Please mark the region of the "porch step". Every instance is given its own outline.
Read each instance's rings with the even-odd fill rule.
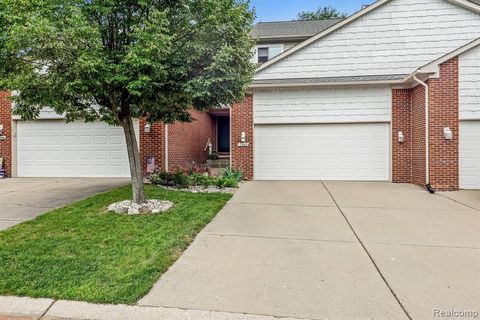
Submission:
[[[220,159],[230,159],[230,154],[228,153],[218,153],[219,160]]]

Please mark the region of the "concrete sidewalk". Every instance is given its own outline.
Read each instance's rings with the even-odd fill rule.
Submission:
[[[196,310],[187,310],[175,308],[117,305],[102,305],[71,301],[55,301],[51,299],[36,299],[12,297],[0,297],[0,320],[35,320],[39,319],[52,320],[68,319],[83,320],[157,320],[161,319],[170,320],[274,320],[277,318],[266,316]],[[282,320],[311,320],[309,319],[303,319],[285,318]]]
[[[15,178],[0,180],[0,231],[20,223],[34,218],[53,209],[64,206],[70,203],[80,200],[96,193],[103,192],[129,183],[129,179],[99,178]]]

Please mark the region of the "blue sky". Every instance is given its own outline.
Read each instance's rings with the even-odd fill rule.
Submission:
[[[256,8],[257,17],[257,21],[269,21],[292,20],[296,18],[299,11],[312,11],[320,7],[331,5],[341,11],[351,14],[361,9],[361,6],[365,4],[371,4],[374,0],[326,0],[328,1],[320,0],[251,0],[252,6]]]

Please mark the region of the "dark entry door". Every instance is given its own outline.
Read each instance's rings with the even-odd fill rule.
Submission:
[[[218,117],[217,119],[218,141],[218,152],[230,152],[230,122],[229,117]]]

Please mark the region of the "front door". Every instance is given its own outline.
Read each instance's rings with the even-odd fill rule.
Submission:
[[[218,117],[217,120],[218,148],[218,152],[230,152],[230,121],[229,117]]]

